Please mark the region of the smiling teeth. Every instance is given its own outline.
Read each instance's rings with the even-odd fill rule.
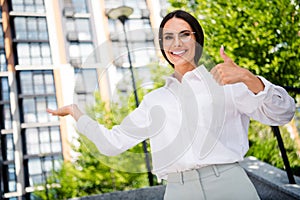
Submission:
[[[184,51],[186,50],[184,50],[180,51],[172,52],[172,54],[178,55],[186,52]]]

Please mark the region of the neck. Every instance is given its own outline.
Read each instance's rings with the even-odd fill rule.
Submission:
[[[191,64],[186,64],[188,65],[184,65],[174,66],[175,71],[174,75],[177,80],[181,82],[181,80],[184,74],[187,72],[191,71],[196,68],[195,65]]]

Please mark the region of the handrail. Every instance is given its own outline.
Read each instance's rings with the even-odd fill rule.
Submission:
[[[290,165],[284,145],[279,128],[278,126],[271,126],[273,132],[277,140],[278,144],[282,157],[285,167],[285,168],[289,181],[290,184],[296,184],[292,171]],[[295,92],[299,94],[300,94],[300,88],[297,88],[289,86],[282,86],[289,92]]]
[[[285,168],[289,181],[290,184],[296,184],[292,171],[290,165],[286,152],[283,141],[281,136],[280,131],[278,126],[271,126],[273,132],[277,140],[278,144],[282,157],[285,167]]]

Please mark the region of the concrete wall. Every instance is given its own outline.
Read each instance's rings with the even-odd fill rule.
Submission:
[[[300,199],[300,178],[295,176],[294,177],[297,184],[290,184],[286,172],[282,170],[268,164],[260,161],[253,157],[249,157],[239,164],[246,170],[248,175],[254,184],[262,200],[287,200]]]
[[[295,176],[296,184],[289,184],[286,172],[270,165],[266,163],[260,161],[253,157],[249,157],[239,164],[245,169],[256,188],[262,200],[287,200],[300,199],[300,178]],[[165,186],[161,185],[152,187],[144,188],[128,191],[121,191],[92,196],[85,197],[79,198],[74,198],[73,200],[133,200],[162,200],[165,190]]]

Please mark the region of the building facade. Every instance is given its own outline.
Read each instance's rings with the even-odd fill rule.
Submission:
[[[127,90],[129,86],[124,86],[121,81],[128,72],[128,59],[122,23],[117,20],[109,19],[106,14],[110,9],[125,5],[133,8],[134,12],[125,23],[125,27],[128,33],[128,44],[130,49],[137,49],[131,52],[132,65],[142,74],[147,71],[145,66],[156,59],[157,55],[152,28],[157,28],[168,4],[163,0],[47,0],[0,0],[0,102],[0,115],[1,145],[0,164],[0,199],[32,199],[32,193],[38,185],[44,185],[47,177],[52,170],[59,169],[61,160],[71,160],[70,148],[68,144],[73,138],[75,133],[74,122],[70,117],[62,118],[54,117],[46,113],[46,108],[55,108],[72,103],[77,103],[83,110],[87,104],[94,104],[94,91],[100,92],[103,100],[110,100],[114,95],[115,89]]]

